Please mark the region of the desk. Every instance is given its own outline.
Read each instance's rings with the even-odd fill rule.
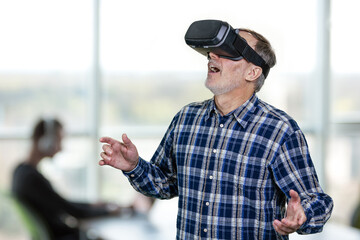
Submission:
[[[83,225],[85,229],[91,229],[101,236],[105,240],[119,240],[123,239],[130,240],[171,240],[176,238],[176,222],[177,204],[176,200],[165,200],[163,201],[157,201],[154,207],[148,216],[143,214],[137,214],[132,217],[130,215],[116,216],[86,221]],[[290,235],[290,240],[360,240],[360,230],[346,226],[339,225],[330,221],[326,224],[322,233],[307,235],[299,235],[296,233]]]
[[[120,240],[124,239],[129,240],[171,240],[176,238],[176,228],[177,204],[177,198],[172,199],[156,201],[148,214],[141,213],[137,213],[133,215],[129,213],[125,213],[120,216],[113,216],[97,218],[81,222],[80,225],[83,230],[89,230],[94,231],[96,236],[100,236],[105,240]]]
[[[132,216],[128,215],[122,216],[114,216],[98,218],[87,220],[81,223],[81,228],[84,230],[88,230],[90,234],[92,233],[96,236],[98,236],[105,240],[119,240],[123,239],[132,240],[168,240],[175,239],[176,233],[176,225],[169,222],[164,225],[160,226],[152,221],[150,217],[144,214],[136,214]]]
[[[86,228],[94,230],[95,232],[105,240],[119,240],[123,239],[140,240],[168,240],[175,239],[176,231],[176,226],[168,224],[167,225],[159,226],[151,221],[147,216],[137,215],[133,217],[111,217],[91,220],[87,223]],[[360,240],[360,230],[359,230],[345,226],[338,225],[333,223],[327,223],[322,233],[306,235],[300,235],[295,233],[290,235],[290,240]]]
[[[360,240],[360,230],[346,226],[344,226],[330,222],[324,226],[323,232],[322,232],[318,234],[302,235],[294,234],[290,235],[290,240]]]

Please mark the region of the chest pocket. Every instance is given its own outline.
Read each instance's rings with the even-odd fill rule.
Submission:
[[[260,162],[259,158],[252,158],[240,156],[235,160],[227,159],[223,160],[222,168],[219,170],[217,180],[218,188],[221,194],[228,195],[237,196],[241,198],[241,199],[254,200],[258,199],[258,195],[260,191],[263,186],[264,177],[266,174],[266,167],[265,162]]]

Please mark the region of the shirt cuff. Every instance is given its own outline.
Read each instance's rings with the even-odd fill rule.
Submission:
[[[134,169],[130,171],[127,172],[123,171],[123,174],[130,180],[134,180],[142,175],[144,171],[144,164],[145,160],[140,157],[138,163]]]
[[[304,210],[306,217],[307,218],[305,222],[297,231],[298,234],[308,234],[315,233],[318,231],[315,231],[309,226],[310,222],[313,217],[314,214],[312,210],[311,209],[311,205],[307,203],[303,202],[302,201],[302,206]]]

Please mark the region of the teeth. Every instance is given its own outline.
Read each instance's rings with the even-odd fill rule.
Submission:
[[[211,66],[209,67],[212,72],[218,72],[219,70],[219,69],[213,66]]]

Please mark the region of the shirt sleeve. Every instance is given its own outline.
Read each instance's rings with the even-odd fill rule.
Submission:
[[[289,200],[289,193],[291,189],[295,190],[299,195],[301,199],[301,204],[305,212],[307,219],[297,232],[300,234],[304,234],[317,233],[322,231],[324,225],[330,217],[333,207],[333,201],[322,189],[319,184],[318,178],[312,161],[309,152],[305,138],[302,132],[299,130],[292,133],[280,147],[278,156],[271,165],[276,183]]]
[[[129,172],[123,172],[128,179],[133,188],[138,191],[147,196],[163,199],[169,199],[178,196],[176,161],[173,153],[174,145],[174,134],[178,115],[176,115],[171,123],[160,144],[150,162],[140,158],[137,167]]]

